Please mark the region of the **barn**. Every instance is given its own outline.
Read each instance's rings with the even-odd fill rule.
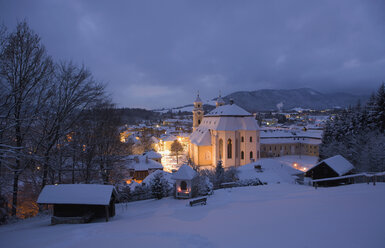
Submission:
[[[37,201],[38,204],[47,204],[53,206],[53,215],[51,219],[51,224],[59,224],[64,223],[68,224],[79,223],[86,223],[90,221],[94,218],[104,217],[108,221],[109,217],[113,217],[115,214],[115,202],[118,198],[118,195],[113,185],[83,184],[62,184],[60,185],[46,185],[41,192]]]
[[[311,168],[305,173],[305,177],[309,177],[314,180],[318,179],[331,178],[339,177],[347,175],[352,174],[355,168],[350,162],[340,155],[337,155],[321,161]],[[334,186],[348,183],[348,179],[344,178],[340,179],[336,178],[335,180],[331,180],[319,182],[318,185],[323,186]]]

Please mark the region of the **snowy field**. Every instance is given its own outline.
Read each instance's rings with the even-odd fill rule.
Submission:
[[[17,223],[0,227],[0,247],[28,247],[32,248],[57,247],[204,247],[347,247],[362,247],[381,248],[385,247],[385,183],[374,185],[360,184],[330,188],[317,188],[283,183],[260,186],[217,190],[209,199],[206,206],[187,207],[188,200],[177,200],[170,198],[120,204],[117,208],[117,215],[108,223],[102,221],[88,224],[50,226],[50,217],[38,217]]]
[[[318,163],[318,157],[314,156],[310,156],[302,155],[303,156],[295,155],[286,155],[288,156],[283,156],[275,158],[274,159],[281,163],[292,167],[299,170],[306,171],[311,168],[316,164]]]

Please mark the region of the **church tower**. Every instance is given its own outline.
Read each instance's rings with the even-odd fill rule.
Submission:
[[[203,109],[203,105],[202,101],[199,96],[199,92],[198,92],[196,100],[194,102],[194,108],[192,112],[193,112],[193,131],[197,130],[196,129],[200,124],[203,118],[204,113]]]
[[[225,105],[225,103],[221,96],[221,94],[220,92],[216,102],[216,107],[219,107]]]

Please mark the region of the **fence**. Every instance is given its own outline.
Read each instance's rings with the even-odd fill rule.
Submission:
[[[337,177],[327,178],[321,179],[311,180],[312,185],[317,188],[317,187],[321,185],[328,186],[334,186],[344,184],[348,184],[365,183],[370,184],[368,183],[373,183],[373,185],[376,185],[376,182],[385,182],[385,172],[381,172],[377,173],[362,173],[356,174]]]

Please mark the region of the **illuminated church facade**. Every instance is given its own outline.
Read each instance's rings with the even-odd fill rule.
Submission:
[[[204,116],[203,103],[198,94],[194,103],[193,116],[193,131],[190,137],[189,150],[189,156],[193,164],[197,166],[216,166],[220,159],[224,167],[239,166],[250,163],[260,158],[260,138],[259,127],[255,118],[252,114],[246,111],[232,102],[227,106],[219,95],[216,104],[216,108]]]

